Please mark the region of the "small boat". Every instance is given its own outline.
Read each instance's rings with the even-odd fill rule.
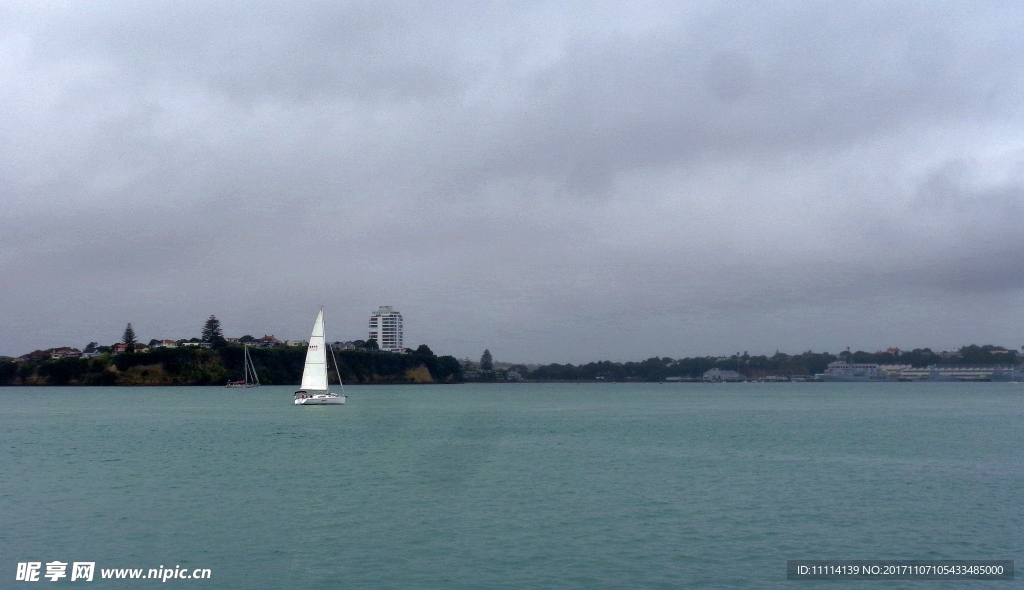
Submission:
[[[244,349],[244,376],[243,380],[235,381],[229,381],[226,385],[227,388],[246,388],[259,387],[260,384],[251,358],[248,349],[247,343]]]
[[[347,397],[344,393],[336,360],[332,349],[331,355],[338,373],[339,381],[342,391],[340,395],[329,390],[327,363],[327,347],[324,327],[322,307],[315,322],[309,342],[300,388],[294,394],[294,405],[338,405],[345,404]]]

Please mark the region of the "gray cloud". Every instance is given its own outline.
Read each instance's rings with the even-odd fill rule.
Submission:
[[[222,318],[229,334],[264,332],[301,338],[317,305],[326,304],[338,337],[361,337],[366,314],[383,303],[403,310],[411,345],[426,342],[440,352],[477,356],[485,346],[507,361],[566,361],[782,349],[946,345],[980,341],[1010,344],[1022,326],[1008,312],[1021,303],[1020,219],[1024,173],[1020,107],[1023,10],[1014,5],[872,3],[841,7],[810,3],[639,4],[471,3],[430,6],[408,3],[121,3],[57,6],[25,2],[0,8],[0,348],[0,355],[56,345],[115,340],[129,320],[144,338],[192,336],[210,312]]]

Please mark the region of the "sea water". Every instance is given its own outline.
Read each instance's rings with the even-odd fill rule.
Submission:
[[[0,388],[0,588],[18,587],[17,563],[84,562],[96,562],[95,579],[84,588],[154,586],[155,580],[101,579],[101,569],[119,568],[210,569],[209,580],[167,580],[168,587],[223,588],[832,588],[836,582],[786,582],[786,559],[1014,559],[1024,564],[1024,386],[1017,384],[794,384],[522,384],[347,387],[347,406],[293,406],[290,388]],[[849,582],[887,588],[1020,587],[1020,575],[1013,582]]]

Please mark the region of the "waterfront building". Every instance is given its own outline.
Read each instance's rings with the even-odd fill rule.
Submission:
[[[702,377],[703,381],[718,382],[726,381],[731,382],[742,381],[743,379],[737,371],[714,368],[703,373]]]
[[[842,360],[830,362],[825,372],[816,376],[819,379],[825,381],[867,381],[884,380],[889,379],[894,372],[899,370],[899,367],[893,369],[888,373],[881,370],[879,364],[869,363],[848,363]]]
[[[843,361],[835,361],[829,364],[825,372],[816,376],[821,381],[855,381],[930,381],[934,382],[955,381],[977,382],[982,381],[1017,381],[1019,376],[1013,367],[992,366],[984,367],[940,366],[915,367],[908,365],[851,364]]]
[[[393,352],[403,352],[403,322],[402,315],[390,306],[380,306],[379,310],[371,314],[369,324],[369,337],[376,340],[379,350]]]
[[[933,365],[922,368],[915,368],[909,367],[900,371],[896,378],[901,381],[950,381],[973,382],[1000,381],[1015,381],[1020,379],[1013,366],[1007,367],[998,366],[982,367],[941,366]]]

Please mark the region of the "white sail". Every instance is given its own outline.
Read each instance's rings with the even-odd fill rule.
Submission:
[[[321,309],[313,328],[309,341],[300,389],[308,391],[326,391],[328,387],[326,353],[326,346],[324,333],[323,310]]]

